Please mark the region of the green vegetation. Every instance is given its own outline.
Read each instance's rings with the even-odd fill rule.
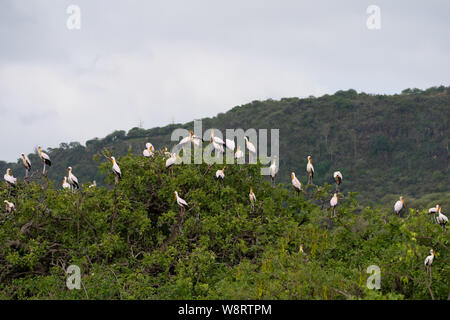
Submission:
[[[118,159],[124,178],[115,186],[110,162],[102,161],[99,171],[106,176],[106,187],[88,188],[86,183],[82,189],[74,192],[54,187],[54,182],[38,174],[27,182],[20,180],[14,191],[2,183],[0,187],[0,199],[8,199],[16,204],[16,210],[9,214],[2,212],[0,218],[0,298],[5,299],[395,299],[448,299],[450,288],[450,244],[449,231],[444,231],[425,210],[406,209],[401,218],[389,211],[360,206],[352,192],[341,193],[336,218],[330,219],[329,200],[335,187],[328,184],[305,186],[306,194],[296,195],[292,189],[282,184],[272,188],[268,178],[260,175],[260,165],[228,165],[224,181],[217,181],[213,175],[220,165],[175,165],[172,172],[165,169],[165,158],[159,154],[151,159],[133,155],[131,151]],[[66,268],[72,264],[79,265],[82,273],[82,290],[66,289]],[[367,267],[377,264],[381,270],[381,290],[370,290],[366,288]],[[174,197],[175,190],[188,202],[189,208],[182,219]],[[430,276],[425,269],[424,260],[432,247],[437,253]],[[248,196],[251,186],[257,198],[254,210],[250,206]],[[350,190],[344,175],[343,189]],[[75,154],[73,150],[67,150],[66,157]]]
[[[306,99],[288,98],[279,100],[255,101],[210,118],[203,119],[203,130],[216,127],[224,133],[227,128],[280,129],[280,170],[278,180],[287,183],[291,172],[295,171],[303,184],[307,181],[305,169],[307,156],[312,155],[316,171],[315,182],[319,184],[332,183],[332,172],[339,169],[344,175],[344,191],[358,192],[357,198],[362,204],[378,207],[382,205],[392,208],[392,200],[402,195],[408,200],[419,199],[429,194],[441,193],[441,201],[447,199],[450,177],[448,173],[449,141],[450,87],[434,87],[426,90],[408,89],[397,95],[371,95],[350,90],[337,92],[333,95],[325,95],[319,98],[310,97]],[[146,130],[135,127],[128,132],[116,131],[102,139],[95,138],[86,142],[86,147],[76,142],[61,144],[59,148],[47,149],[54,165],[48,169],[49,178],[59,185],[68,166],[72,166],[74,172],[82,183],[95,180],[102,186],[105,175],[97,170],[96,155],[105,148],[113,150],[115,155],[126,155],[130,149],[133,154],[141,155],[146,141],[150,141],[158,149],[173,146],[176,142],[169,141],[172,131],[177,128],[193,129],[193,122]],[[16,164],[0,163],[0,172],[4,173],[7,167],[11,167],[17,177],[22,177],[25,171],[20,161]],[[41,167],[38,156],[32,153],[29,157],[35,169]],[[434,200],[423,204],[428,207],[437,205]]]

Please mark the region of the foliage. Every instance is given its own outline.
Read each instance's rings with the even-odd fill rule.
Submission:
[[[449,292],[450,267],[449,232],[442,229],[425,210],[409,208],[400,218],[388,211],[363,207],[356,201],[354,192],[341,193],[336,218],[330,218],[329,200],[334,188],[329,184],[305,186],[305,194],[297,194],[286,185],[272,186],[266,177],[260,175],[261,165],[227,165],[225,180],[217,181],[214,174],[222,166],[205,164],[193,165],[181,164],[166,170],[164,156],[159,153],[151,159],[129,153],[117,159],[124,176],[116,187],[109,162],[101,161],[100,170],[106,177],[106,187],[89,188],[85,183],[81,190],[71,191],[55,187],[52,181],[40,175],[26,181],[20,180],[15,190],[2,183],[0,187],[0,200],[7,199],[16,204],[16,210],[9,214],[2,209],[0,220],[0,298],[5,299],[431,299],[447,299]],[[69,290],[66,286],[66,268],[71,264],[79,265],[82,273],[82,290]],[[371,264],[381,267],[381,290],[366,289],[367,269]],[[423,263],[431,248],[438,252],[432,267],[432,278],[426,271]],[[174,198],[175,189],[190,205],[183,218]],[[253,210],[250,205],[248,195],[251,186],[258,199]]]

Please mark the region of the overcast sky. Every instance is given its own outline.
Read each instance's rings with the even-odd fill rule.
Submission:
[[[84,141],[96,137],[103,137],[117,129],[127,130],[140,124],[147,128],[212,116],[248,102],[270,98],[315,96],[351,88],[369,93],[397,93],[408,87],[426,88],[431,86],[450,85],[450,0],[414,1],[374,1],[228,0],[162,0],[158,1],[126,0],[0,0],[0,160],[15,161],[23,153],[31,153],[36,146],[57,147],[60,142]],[[369,30],[366,25],[368,5],[377,4],[381,10],[381,30]],[[70,4],[78,5],[81,10],[81,30],[69,30],[66,25],[69,15],[66,11]]]

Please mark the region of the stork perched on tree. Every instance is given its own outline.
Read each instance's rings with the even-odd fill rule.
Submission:
[[[214,136],[214,132],[215,131],[211,130],[210,135],[210,142],[212,143],[215,150],[216,157],[219,157],[220,155],[220,154],[224,153],[224,146],[225,144],[223,140],[219,137]]]
[[[175,199],[177,203],[180,208],[180,215],[183,216],[184,214],[184,210],[188,208],[188,205],[186,201],[180,197],[179,196],[177,191],[174,192],[175,198]]]
[[[146,145],[146,149],[143,150],[143,156],[146,157],[153,157],[154,155],[154,150],[153,145],[149,142],[147,142]]]
[[[70,185],[67,181],[67,177],[65,175],[62,182],[62,188],[65,189],[70,189]]]
[[[12,170],[9,167],[6,171],[5,176],[4,174],[4,179],[10,186],[14,187],[16,186],[17,178],[14,177],[13,174]]]
[[[72,173],[72,167],[68,167],[67,172],[67,180],[70,185],[72,190],[75,189],[79,189],[79,185],[77,177]]]
[[[235,154],[235,159],[239,159],[244,157],[244,153],[240,148],[240,146],[238,146],[236,151]]]
[[[441,225],[445,231],[446,228],[446,224],[448,223],[448,217],[444,215],[441,211],[441,206],[438,204],[436,207],[436,215],[437,213],[436,219],[437,223]]]
[[[399,200],[394,204],[394,210],[396,214],[400,217],[400,213],[403,208],[406,207],[406,204],[403,196],[401,196]]]
[[[341,172],[340,171],[336,171],[333,173],[333,177],[335,181],[336,187],[336,191],[340,190],[339,189],[339,187],[338,187],[342,182],[343,177]]]
[[[257,151],[256,148],[253,143],[252,144],[246,136],[244,138],[245,140],[247,149],[248,149],[251,154],[256,155]]]
[[[222,170],[217,170],[216,173],[216,177],[217,179],[221,179],[223,180],[225,176],[224,173],[226,167],[224,166]]]
[[[428,272],[431,272],[431,266],[433,262],[435,255],[435,253],[433,249],[430,250],[430,255],[426,257],[425,261],[424,262],[425,267],[426,267]]]
[[[12,203],[6,200],[4,200],[6,212],[9,213],[10,213],[15,209],[15,205]]]
[[[31,163],[28,157],[23,153],[21,154],[22,158],[22,161],[24,166],[26,170],[26,177],[27,177],[29,172],[31,169]]]
[[[278,171],[278,167],[276,161],[277,157],[276,154],[273,158],[270,168],[271,183],[275,183],[275,179]]]
[[[308,162],[306,168],[306,170],[308,174],[308,184],[312,184],[313,182],[314,172],[314,168],[312,162],[312,157],[310,156],[308,156]]]
[[[296,191],[297,195],[298,195],[300,191],[304,192],[303,191],[301,183],[296,177],[294,172],[292,172],[291,175],[291,181],[295,191]]]
[[[201,145],[202,139],[194,135],[193,131],[192,130],[189,132],[189,136],[186,137],[181,140],[178,144],[180,145],[184,145],[184,144],[192,142],[194,145],[199,146]]]
[[[254,204],[256,201],[256,197],[254,193],[253,192],[252,186],[251,188],[250,186],[249,198],[251,206],[252,212],[254,209]]]
[[[115,176],[115,184],[117,185],[119,181],[122,177],[122,174],[119,166],[118,165],[114,156],[111,156],[110,159],[112,163],[112,170]]]
[[[337,193],[334,193],[334,194],[330,201],[330,206],[332,209],[332,217],[335,217],[336,216],[336,212],[335,210],[338,203],[338,201],[339,197]]]
[[[46,165],[51,166],[52,163],[49,156],[45,153],[42,150],[40,146],[39,145],[38,150],[39,156],[41,160],[43,163],[43,173],[45,176],[46,169]]]

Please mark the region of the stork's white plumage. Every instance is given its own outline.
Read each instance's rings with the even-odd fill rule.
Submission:
[[[394,211],[395,211],[398,216],[400,212],[404,207],[405,203],[405,201],[403,197],[402,195],[399,200],[394,204]]]
[[[438,216],[436,218],[437,222],[442,226],[445,226],[448,222],[448,217],[446,216],[441,212],[439,212]]]
[[[6,212],[9,213],[10,213],[15,209],[15,205],[12,203],[6,200],[4,200]]]
[[[441,209],[440,205],[438,204],[437,203],[436,207],[435,207],[429,209],[429,213],[439,213]]]
[[[338,203],[338,198],[339,198],[337,193],[334,193],[334,194],[330,201],[330,207],[336,207]]]
[[[336,171],[333,173],[333,177],[334,179],[336,184],[339,185],[343,182],[342,181],[343,177],[341,172],[340,171]]]
[[[31,163],[28,157],[23,153],[21,154],[22,158],[22,161],[24,166],[26,170],[26,176],[28,176],[28,173],[31,169]]]
[[[183,208],[187,208],[188,206],[187,202],[183,199],[180,197],[179,196],[177,191],[174,192],[175,196],[175,199],[179,207]]]
[[[224,168],[221,170],[217,170],[216,173],[216,177],[217,179],[221,179],[223,180],[225,176],[224,173],[224,171],[226,167],[222,167]]]
[[[292,172],[291,175],[291,181],[294,188],[297,192],[298,194],[298,192],[302,191],[302,187],[301,183],[296,177],[294,172]]]
[[[72,167],[68,167],[67,172],[67,181],[71,186],[72,188],[79,189],[79,185],[77,177],[72,173]]]
[[[146,149],[143,150],[143,156],[146,157],[153,157],[154,155],[154,149],[152,144],[148,142],[147,144],[146,142]]]
[[[192,130],[191,130],[189,134],[190,135],[186,137],[181,140],[180,139],[179,145],[181,145],[192,142],[193,143],[197,146],[201,146],[200,145],[202,141],[203,140],[196,136],[195,136]]]
[[[121,179],[122,175],[120,168],[118,165],[114,156],[111,156],[110,159],[112,163],[112,170],[115,175],[118,179]]]
[[[178,154],[174,153],[172,154],[171,154],[170,158],[166,160],[165,166],[167,167],[165,168],[168,168],[175,164],[177,159],[178,158],[179,158]]]
[[[4,176],[4,180],[9,184],[14,187],[17,181],[17,178],[14,177],[13,174],[12,170],[9,168],[8,168]]]
[[[64,176],[62,184],[62,188],[65,189],[70,189],[70,185],[67,181],[67,177],[65,176]]]
[[[425,262],[424,260],[424,264],[427,268],[429,270],[433,262],[435,255],[435,253],[433,249],[430,250],[430,255],[426,257]]]
[[[218,137],[214,135],[214,130],[211,130],[210,134],[210,138],[211,142],[216,142],[218,144],[223,145],[221,146],[225,145],[225,143],[222,138]]]
[[[39,145],[38,150],[39,156],[41,160],[43,163],[43,174],[45,174],[46,165],[51,166],[52,163],[48,154],[44,153]]]
[[[225,143],[226,147],[227,148],[233,151],[234,151],[235,147],[235,143],[234,141],[229,139],[225,139]]]
[[[250,152],[254,154],[256,154],[256,148],[253,143],[250,142],[247,137],[243,137],[245,138],[246,146],[249,151]]]
[[[224,151],[223,144],[221,144],[212,139],[211,140],[211,141],[215,150],[216,157],[217,156],[218,156],[223,153],[224,153]],[[216,136],[215,138],[217,138]]]
[[[240,159],[240,158],[244,157],[244,153],[243,152],[240,148],[240,145],[239,147],[238,145],[237,150],[235,153],[235,157],[236,159]]]
[[[439,204],[438,204],[436,208],[437,215],[436,218],[437,223],[438,223],[445,229],[448,222],[448,217],[444,215],[441,211],[441,208]]]
[[[336,207],[338,203],[338,200],[339,198],[337,193],[334,193],[334,194],[330,201],[330,206],[333,210],[331,211],[333,212],[332,217],[335,217],[336,215]]]
[[[314,175],[314,167],[312,163],[312,158],[313,157],[309,156],[307,157],[308,161],[306,168],[306,170],[308,174],[309,180],[308,179],[308,184],[312,184]]]
[[[277,156],[274,156],[270,167],[270,171],[271,181],[274,182],[276,177],[276,175],[278,171],[277,163],[276,162]]]

